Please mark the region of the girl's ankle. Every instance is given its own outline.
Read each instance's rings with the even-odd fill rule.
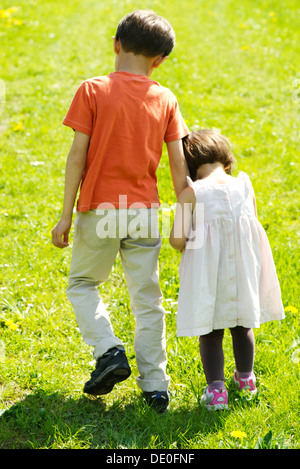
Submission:
[[[210,391],[216,390],[225,389],[225,387],[224,380],[216,380],[208,384],[208,387]]]

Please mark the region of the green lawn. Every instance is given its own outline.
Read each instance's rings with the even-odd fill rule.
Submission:
[[[209,0],[122,1],[76,0],[14,1],[2,0],[0,9],[0,103],[0,136],[0,294],[0,448],[129,448],[165,449],[242,448],[299,448],[299,372],[300,354],[299,287],[299,217],[300,69],[299,0],[248,0],[241,2],[230,0]],[[111,72],[114,66],[112,40],[119,18],[136,8],[150,8],[169,19],[177,33],[177,45],[169,59],[153,74],[153,78],[171,89],[177,96],[182,113],[190,127],[218,128],[232,141],[237,162],[236,171],[243,170],[251,177],[256,193],[260,219],[269,237],[281,286],[286,315],[285,321],[266,324],[256,331],[255,371],[258,381],[259,395],[251,404],[237,398],[232,386],[234,365],[229,334],[225,335],[226,378],[230,396],[230,412],[208,414],[199,407],[199,400],[205,383],[196,338],[176,338],[176,304],[179,285],[178,276],[179,254],[172,249],[164,237],[160,258],[160,278],[166,311],[171,401],[169,412],[160,416],[145,406],[135,382],[137,371],[133,344],[134,322],[120,261],[116,261],[110,280],[100,289],[108,304],[115,330],[125,343],[133,372],[128,380],[116,386],[112,393],[103,398],[91,399],[82,394],[82,388],[93,367],[91,349],[83,343],[65,293],[71,250],[58,250],[51,245],[51,229],[58,220],[62,205],[65,160],[72,140],[72,131],[61,124],[77,86],[86,78]],[[175,203],[165,147],[158,175],[161,200],[169,206]]]

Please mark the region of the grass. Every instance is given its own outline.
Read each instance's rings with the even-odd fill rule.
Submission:
[[[95,1],[11,1],[3,0],[0,13],[0,62],[1,96],[5,87],[5,105],[0,103],[0,194],[0,285],[1,299],[0,324],[0,448],[21,449],[25,448],[82,449],[93,448],[164,449],[299,448],[299,349],[300,345],[299,300],[299,100],[297,88],[300,72],[297,66],[299,51],[298,5],[296,0],[248,1],[238,3],[228,0],[210,2],[180,1]],[[145,406],[135,382],[137,373],[133,343],[134,324],[127,290],[119,258],[115,264],[110,279],[101,289],[104,300],[108,303],[116,333],[124,341],[133,370],[132,376],[104,398],[90,399],[82,394],[82,387],[93,367],[91,350],[83,343],[65,293],[71,249],[60,251],[51,246],[50,233],[61,212],[65,160],[73,135],[61,123],[78,84],[87,77],[108,73],[113,70],[112,38],[118,20],[130,10],[149,7],[169,18],[177,34],[177,45],[169,60],[152,76],[177,94],[182,113],[191,129],[197,126],[220,129],[232,141],[237,162],[236,173],[241,169],[250,175],[256,192],[260,219],[267,232],[271,244],[281,286],[286,319],[281,322],[266,324],[255,330],[256,342],[255,370],[260,394],[251,404],[234,393],[231,379],[234,365],[229,334],[225,335],[224,343],[227,384],[230,394],[230,412],[208,414],[199,407],[199,400],[205,383],[196,338],[176,338],[176,303],[179,286],[178,269],[180,258],[164,238],[160,258],[160,278],[166,311],[171,401],[169,413],[159,416]],[[169,205],[175,202],[165,148],[158,174],[161,200]]]

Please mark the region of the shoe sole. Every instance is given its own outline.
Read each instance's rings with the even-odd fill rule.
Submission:
[[[126,368],[115,368],[115,366],[111,366],[106,369],[94,382],[94,383],[89,386],[85,385],[84,389],[84,393],[95,395],[103,395],[107,394],[112,391],[114,385],[127,379],[131,375],[131,370]]]
[[[228,410],[228,405],[226,404],[207,405],[203,404],[204,407],[209,411],[221,411]]]
[[[200,403],[202,407],[209,411],[219,411],[228,410],[229,407],[227,403],[211,404],[207,403],[207,400],[200,400]]]

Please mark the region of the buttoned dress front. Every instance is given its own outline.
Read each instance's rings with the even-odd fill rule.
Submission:
[[[189,186],[193,188],[196,198],[196,206],[203,205],[203,216],[195,216],[198,211],[194,210],[190,239],[198,235],[198,243],[189,242],[183,252],[179,269],[180,284],[177,313],[177,336],[195,336],[208,334],[213,330],[242,326],[248,328],[256,328],[265,322],[284,319],[284,314],[279,283],[269,242],[264,229],[255,214],[250,188],[251,184],[249,177],[242,172],[228,184],[213,184],[204,180],[191,181],[188,177]]]

